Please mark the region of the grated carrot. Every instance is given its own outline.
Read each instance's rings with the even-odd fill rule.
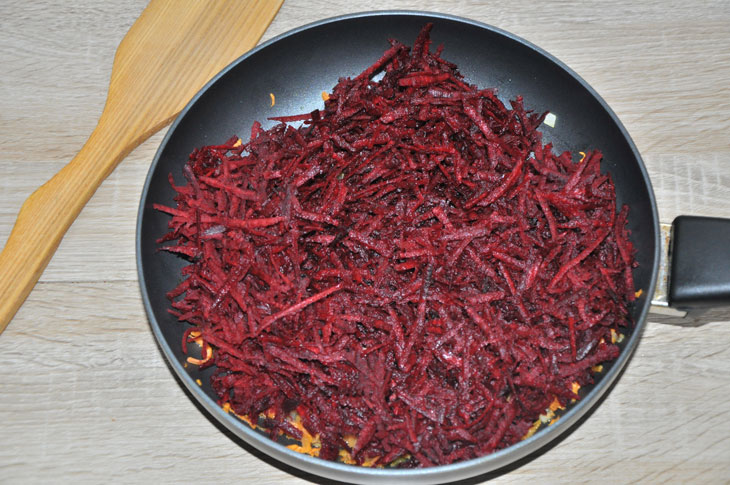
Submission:
[[[207,362],[211,359],[213,355],[213,351],[210,345],[207,349],[205,358],[201,360],[193,357],[187,357],[187,362],[199,366]],[[199,344],[200,345],[202,346],[202,339]],[[196,342],[198,342],[197,339]]]
[[[560,403],[556,396],[548,408],[553,411],[557,411],[558,409],[562,410],[566,408],[564,406],[560,404]]]

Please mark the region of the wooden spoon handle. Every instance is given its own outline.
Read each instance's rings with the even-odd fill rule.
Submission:
[[[36,190],[22,205],[16,221],[0,257],[0,332],[3,331],[28,295],[47,265],[67,230],[101,183],[119,163],[136,145],[117,139],[119,135],[103,117],[81,150],[69,163],[47,182]]]

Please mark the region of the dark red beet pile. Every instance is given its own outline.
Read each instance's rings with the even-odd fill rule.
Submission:
[[[626,230],[627,207],[617,213],[613,182],[599,170],[601,154],[594,150],[580,164],[542,144],[538,127],[545,116],[527,111],[519,98],[506,107],[492,91],[466,84],[454,65],[430,51],[429,26],[425,27],[411,49],[396,41],[375,64],[353,79],[341,78],[321,112],[277,119],[283,121],[306,120],[298,130],[282,123],[267,131],[254,123],[250,142],[236,147],[237,138],[193,151],[185,168],[186,186],[175,187],[177,208],[156,207],[172,215],[166,249],[190,259],[183,282],[169,294],[178,319],[189,322],[215,350],[213,388],[236,413],[253,416],[273,410],[265,424],[272,434],[302,435],[286,418],[295,409],[307,431],[321,436],[321,458],[335,459],[343,447],[360,463],[376,456],[383,465],[400,458],[400,466],[429,466],[473,458],[516,443],[556,397],[563,405],[576,397],[571,386],[592,382],[592,366],[618,357],[619,348],[611,342],[611,330],[630,325],[627,304],[633,297],[633,249]],[[352,449],[343,438],[350,434],[358,438]]]

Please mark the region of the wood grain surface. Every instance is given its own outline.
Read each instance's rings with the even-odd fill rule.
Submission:
[[[144,313],[137,283],[134,252],[136,210],[145,176],[165,129],[134,150],[102,185],[70,229],[37,286],[0,339],[0,415],[4,438],[0,453],[0,483],[137,483],[224,482],[262,484],[295,484],[319,481],[271,464],[212,423],[194,405],[172,376],[155,344]],[[430,10],[462,15],[511,31],[551,52],[586,79],[619,115],[642,153],[653,182],[662,221],[683,213],[730,217],[730,5],[725,1],[579,1],[575,2],[403,1],[287,0],[262,40],[309,22],[350,12],[389,8]],[[578,428],[550,447],[508,469],[467,483],[573,483],[728,483],[730,467],[730,312],[717,311],[703,318],[698,326],[669,325],[652,316],[643,338],[625,373],[604,401]],[[96,124],[103,107],[116,46],[145,6],[145,0],[36,1],[0,2],[0,242],[5,243],[21,203],[77,153]]]

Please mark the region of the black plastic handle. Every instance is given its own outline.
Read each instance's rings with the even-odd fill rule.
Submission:
[[[669,306],[686,310],[716,306],[730,305],[730,219],[692,216],[679,216],[673,222],[670,251],[669,292]]]

